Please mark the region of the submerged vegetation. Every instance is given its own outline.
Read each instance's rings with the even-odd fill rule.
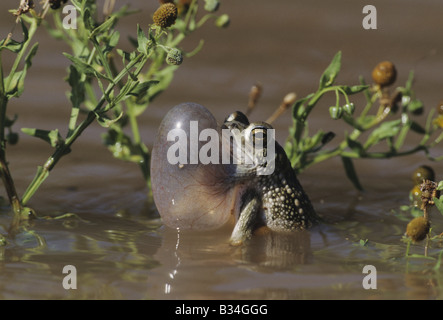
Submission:
[[[137,165],[149,191],[150,188],[150,151],[143,141],[139,129],[139,119],[155,98],[168,88],[178,68],[203,47],[203,41],[191,52],[182,51],[182,42],[193,32],[212,20],[218,28],[229,26],[229,17],[225,14],[217,14],[220,4],[218,0],[192,1],[160,1],[159,8],[148,17],[152,22],[146,30],[134,24],[133,51],[121,50],[118,23],[121,18],[133,13],[126,5],[114,11],[115,0],[107,0],[102,15],[95,0],[45,1],[38,11],[32,0],[22,0],[19,8],[12,12],[17,18],[17,28],[21,28],[23,38],[17,41],[17,35],[9,35],[0,42],[0,171],[8,202],[14,214],[13,229],[18,228],[22,222],[39,213],[28,207],[29,202],[62,158],[69,155],[72,146],[80,135],[95,121],[107,129],[101,138],[114,157]],[[285,146],[285,150],[295,171],[299,174],[309,167],[336,157],[341,159],[346,176],[358,190],[364,190],[353,162],[362,159],[388,159],[423,152],[430,161],[442,161],[443,156],[433,156],[433,150],[443,139],[443,103],[429,110],[425,124],[421,125],[415,118],[426,110],[422,101],[416,97],[413,87],[414,77],[413,71],[405,84],[394,87],[398,71],[392,62],[383,61],[372,70],[372,84],[361,78],[359,82],[351,85],[335,84],[342,62],[342,53],[338,52],[322,74],[316,91],[298,99],[293,92],[287,95],[269,122],[289,108],[293,120]],[[37,128],[20,128],[21,132],[46,141],[53,149],[45,162],[37,168],[35,176],[22,195],[17,193],[7,158],[7,145],[17,144],[19,136],[14,125],[16,118],[9,115],[8,104],[14,98],[19,98],[25,90],[26,76],[39,47],[34,38],[38,28],[45,28],[51,36],[67,44],[70,51],[62,54],[70,61],[66,79],[71,88],[68,94],[71,113],[66,122],[66,130]],[[411,243],[426,240],[425,249],[433,242],[440,243],[443,237],[431,225],[430,212],[434,206],[443,215],[443,198],[439,193],[443,188],[443,182],[435,181],[435,175],[423,166],[415,176],[410,205],[401,207],[396,213],[410,223],[405,225],[406,257],[415,258],[409,251]],[[308,121],[315,121],[311,115],[314,108],[321,108],[331,116],[331,128],[345,128],[344,132],[325,130],[311,132]],[[60,7],[71,5],[76,17],[76,28],[67,28]],[[261,92],[259,85],[252,87],[247,114],[253,109]],[[320,103],[323,97],[330,94],[335,95],[335,104],[328,108]],[[422,137],[417,145],[409,146],[405,142],[411,132]],[[427,250],[423,256],[436,260],[435,268],[439,268],[443,251],[438,251],[429,257]],[[12,64],[5,63],[2,59],[6,52],[14,56]],[[0,235],[0,246],[7,242],[6,236]],[[361,246],[370,246],[370,240],[362,240]],[[340,134],[344,137],[342,141],[335,141]]]

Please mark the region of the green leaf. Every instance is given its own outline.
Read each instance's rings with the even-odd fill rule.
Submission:
[[[69,59],[73,63],[75,67],[80,73],[84,73],[85,74],[95,76],[97,72],[96,71],[92,66],[82,61],[82,60],[67,53],[63,53],[63,55]]]
[[[307,96],[294,102],[293,106],[292,107],[292,115],[294,119],[300,120],[304,120],[304,116],[305,108],[302,107],[306,101],[307,101],[312,98],[312,96],[315,94],[311,94]]]
[[[148,39],[139,25],[137,27],[137,39],[138,45],[137,49],[140,53],[147,54],[148,46]]]
[[[346,174],[348,178],[358,190],[362,191],[364,189],[363,188],[360,183],[356,172],[353,164],[352,159],[345,157],[341,157],[345,170]]]
[[[77,70],[81,73],[83,73],[87,75],[91,75],[96,77],[105,79],[111,82],[114,80],[101,73],[97,71],[90,65],[82,61],[82,60],[67,53],[63,53],[63,55],[69,59],[74,65]]]
[[[15,53],[16,53],[20,52],[22,48],[24,43],[23,42],[19,42],[12,39],[4,39],[0,45],[0,50],[6,49]]]
[[[410,102],[407,106],[407,111],[415,115],[419,115],[423,113],[424,107],[423,102],[417,99],[411,101]]]
[[[95,114],[97,121],[102,127],[108,128],[113,124],[119,120],[123,116],[123,112],[120,113],[116,118],[112,119],[108,117],[104,114],[99,113],[95,112],[94,114]]]
[[[353,140],[347,135],[346,136],[346,141],[348,145],[349,148],[355,152],[356,152],[360,155],[364,154],[365,152],[365,151],[361,143],[357,141]]]
[[[18,71],[13,74],[12,75],[11,80],[10,77],[11,75],[5,78],[5,82],[9,84],[7,88],[6,89],[6,94],[8,98],[9,99],[13,97],[15,97],[19,95],[19,83],[21,79],[23,76],[23,71]]]
[[[401,127],[400,128],[401,123],[401,119],[397,119],[399,120],[388,121],[383,123],[371,133],[365,145],[365,148],[369,148],[368,147],[373,145],[384,139],[390,138],[393,137],[398,134],[399,131]]]
[[[149,80],[151,81],[147,81],[140,83],[127,94],[135,96],[139,99],[141,99],[148,94],[148,90],[152,85],[155,85],[159,83],[159,81],[155,80]]]
[[[39,138],[49,143],[52,147],[56,147],[64,143],[63,139],[60,135],[58,129],[50,130],[52,131],[38,129],[28,128],[22,128],[21,131],[26,134]]]
[[[435,205],[441,214],[443,215],[443,196],[439,196],[441,197],[439,199],[434,197],[433,200],[434,201]]]
[[[426,131],[421,125],[414,121],[412,121],[410,126],[411,130],[412,130],[417,133],[421,134],[425,134],[426,132]]]
[[[120,38],[120,32],[116,30],[117,31],[114,31],[111,35],[111,36],[109,40],[109,46],[114,47],[117,45]]]
[[[86,29],[92,31],[94,28],[94,21],[91,15],[90,10],[89,8],[85,8],[84,12],[83,13],[83,21]]]
[[[315,152],[319,150],[322,146],[321,144],[319,149],[316,145],[320,144],[325,134],[324,132],[320,130],[311,138],[309,137],[307,137],[303,140],[304,144],[303,142],[302,148],[303,152]]]
[[[120,49],[116,49],[117,53],[123,58],[123,64],[125,64],[125,61],[128,62],[130,61],[130,53],[129,53],[125,51]]]
[[[30,50],[28,54],[25,59],[25,63],[24,67],[22,71],[18,71],[13,74],[11,80],[5,82],[8,83],[9,81],[9,86],[10,87],[6,88],[8,97],[19,97],[23,93],[24,89],[24,84],[27,72],[27,71],[32,65],[32,60],[36,53],[38,49],[38,43],[35,43]]]
[[[130,161],[132,162],[139,163],[144,160],[137,148],[131,141],[131,139],[118,128],[113,127],[106,133],[102,135],[102,139],[115,158],[126,161]]]
[[[331,86],[334,82],[340,70],[341,66],[341,51],[339,51],[334,57],[331,62],[330,64],[323,73],[320,79],[320,83],[319,88],[320,90],[327,87]]]
[[[346,94],[350,95],[354,94],[359,93],[365,90],[370,87],[367,85],[356,85],[352,86],[340,86],[340,87]]]
[[[115,23],[117,20],[118,19],[114,16],[109,17],[107,20],[97,27],[91,32],[90,37],[92,37],[103,33],[113,28]]]
[[[69,69],[69,73],[68,82],[72,89],[70,93],[70,99],[72,103],[72,107],[75,108],[79,108],[79,107],[83,102],[85,98],[85,92],[84,81],[81,81],[81,75],[73,65],[71,65]]]

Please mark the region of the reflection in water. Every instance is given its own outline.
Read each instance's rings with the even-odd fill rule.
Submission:
[[[239,248],[241,252],[241,258],[244,262],[249,263],[259,270],[264,272],[268,271],[285,270],[296,270],[297,265],[310,263],[310,258],[312,254],[310,245],[311,241],[310,236],[310,232],[306,231],[299,231],[291,233],[271,233],[253,238],[246,246]]]
[[[149,297],[147,283],[149,278],[146,271],[159,265],[153,256],[158,249],[161,241],[156,235],[153,227],[148,224],[141,224],[122,219],[114,219],[106,218],[101,220],[91,219],[89,223],[81,222],[77,224],[59,220],[41,221],[36,221],[32,227],[32,232],[23,231],[13,238],[7,239],[9,244],[1,248],[1,263],[0,288],[1,296],[6,299],[23,298],[41,299],[46,298],[104,299],[129,298],[137,299]],[[77,270],[77,290],[65,290],[62,286],[63,277],[62,270],[65,265],[73,265]],[[32,285],[32,289],[24,287],[20,284],[27,284]],[[41,241],[43,235],[45,241]]]
[[[154,298],[174,299],[179,298],[193,299],[206,298],[221,298],[220,293],[213,290],[227,281],[222,273],[240,265],[242,270],[248,270],[254,274],[280,272],[287,271],[292,272],[296,270],[298,265],[310,263],[310,232],[284,233],[280,234],[274,233],[258,236],[250,240],[242,246],[236,247],[230,246],[228,242],[230,234],[228,229],[206,232],[189,232],[164,228],[162,237],[163,241],[161,248],[157,252],[155,257],[163,267],[155,273],[155,277],[150,279],[150,283],[155,282],[155,286],[158,290]],[[254,284],[260,288],[254,295],[258,298],[274,296],[281,291],[277,288],[267,288],[258,281]],[[233,294],[230,298],[246,298],[242,293]]]
[[[180,257],[178,253],[179,248],[180,244],[180,230],[181,229],[177,228],[177,240],[174,252],[174,255],[177,261],[177,262],[174,269],[168,274],[172,282],[177,274],[180,266]],[[165,283],[165,289],[164,293],[167,294],[169,294],[171,290],[171,284],[169,283]]]

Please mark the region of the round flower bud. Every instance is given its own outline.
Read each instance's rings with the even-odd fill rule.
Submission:
[[[155,12],[153,16],[153,19],[154,23],[162,28],[167,28],[173,25],[175,22],[177,18],[178,13],[177,8],[173,3],[165,3],[160,6]]]
[[[289,93],[284,97],[283,102],[286,105],[291,105],[295,103],[297,95],[295,94],[297,93],[292,92],[290,93]]]
[[[340,106],[332,106],[329,108],[329,112],[332,119],[337,120],[341,118],[343,114],[343,108]]]
[[[343,106],[343,108],[344,112],[345,112],[349,115],[353,115],[355,108],[355,107],[354,103],[350,102],[352,103],[349,103]]]
[[[415,185],[411,190],[409,196],[410,196],[410,200],[415,207],[420,207],[422,201],[421,200],[422,192],[420,189],[419,185]]]
[[[430,224],[428,220],[423,217],[417,217],[410,221],[407,226],[406,233],[412,240],[414,242],[416,242],[424,240],[429,232],[430,228]]]
[[[216,19],[215,24],[216,26],[220,28],[224,28],[228,27],[230,23],[230,19],[228,15],[227,14],[223,14]]]
[[[172,65],[180,65],[183,61],[183,56],[180,50],[176,49],[177,48],[173,48],[168,51],[168,53],[166,59],[167,64]]]
[[[205,4],[204,9],[209,12],[214,12],[218,10],[220,4],[219,0],[205,0]]]
[[[372,77],[374,82],[382,87],[388,86],[394,83],[396,79],[397,75],[397,72],[395,67],[393,63],[388,61],[384,61],[380,63],[373,69],[372,73]]]
[[[429,166],[423,165],[418,168],[413,172],[412,176],[412,180],[415,186],[416,185],[420,185],[423,181],[424,180],[429,180],[434,181],[435,179],[435,173],[433,169]]]

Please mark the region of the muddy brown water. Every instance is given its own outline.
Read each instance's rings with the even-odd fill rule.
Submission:
[[[161,225],[153,204],[146,201],[146,188],[137,166],[114,159],[100,141],[101,127],[93,125],[76,142],[70,155],[62,159],[29,204],[41,215],[72,212],[82,219],[37,220],[30,227],[33,233],[20,233],[0,249],[0,298],[5,299],[394,299],[433,299],[442,297],[441,274],[420,260],[407,263],[404,257],[406,246],[401,240],[407,222],[391,212],[408,203],[411,172],[420,164],[429,162],[422,155],[379,161],[357,161],[356,166],[365,191],[358,193],[345,177],[340,161],[332,160],[309,168],[299,178],[325,222],[308,232],[289,236],[256,238],[244,247],[234,248],[226,244],[231,231],[226,228],[212,232],[177,232]],[[287,92],[296,91],[300,97],[315,90],[320,75],[338,49],[343,52],[342,71],[337,81],[348,84],[357,83],[359,74],[369,79],[373,65],[382,60],[393,60],[399,70],[398,83],[405,83],[410,69],[416,72],[416,94],[430,110],[442,99],[443,53],[442,2],[437,0],[412,1],[398,0],[371,2],[377,9],[377,30],[365,30],[362,26],[364,2],[359,1],[227,0],[222,2],[220,10],[229,14],[232,22],[228,29],[220,30],[211,26],[194,34],[184,45],[187,50],[193,48],[201,38],[205,39],[204,49],[194,58],[186,60],[178,71],[170,88],[152,104],[143,119],[143,138],[151,146],[159,121],[173,105],[187,101],[193,101],[207,106],[220,121],[232,111],[244,108],[250,86],[259,80],[265,87],[262,98],[251,120],[265,120]],[[68,87],[63,80],[68,63],[61,53],[67,49],[40,30],[37,37],[41,47],[26,82],[26,90],[22,97],[11,102],[9,113],[20,115],[15,128],[28,127],[65,131],[70,106],[64,94]],[[51,151],[46,144],[21,135],[19,144],[8,149],[8,158],[18,191],[22,193],[34,175],[37,166],[44,163]],[[157,1],[118,1],[142,9],[140,13],[123,19],[120,26],[123,34],[134,34],[137,22],[146,29]],[[326,98],[312,118],[312,127],[342,132],[343,128],[329,118],[327,110],[329,103]],[[6,12],[19,1],[1,1],[0,6],[0,30],[4,38],[12,28],[15,19]],[[374,265],[377,270],[377,290],[365,290],[362,285],[364,265]],[[74,265],[77,271],[77,290],[65,290],[62,285],[65,265]],[[291,121],[288,114],[275,123],[278,139],[283,142]],[[443,220],[435,210],[432,214],[434,229],[443,231]],[[10,216],[1,216],[1,231],[3,235],[10,222]],[[442,180],[442,163],[431,163]],[[423,253],[423,243],[412,247],[414,253]],[[369,241],[365,247],[360,245],[360,239]],[[434,151],[441,154],[442,147]]]

